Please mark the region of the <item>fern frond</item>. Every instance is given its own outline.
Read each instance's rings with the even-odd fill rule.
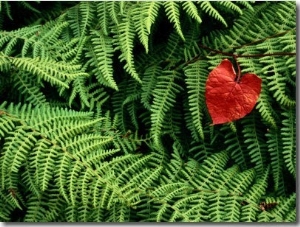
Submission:
[[[232,178],[232,183],[228,183],[229,191],[231,195],[233,195],[232,199],[228,200],[225,201],[224,209],[226,213],[223,218],[225,218],[223,220],[227,222],[238,222],[240,219],[241,211],[241,207],[242,197],[239,197],[239,195],[242,195],[247,189],[251,184],[254,179],[255,175],[255,171],[253,169],[249,169],[249,170],[239,173]]]
[[[181,167],[183,166],[183,162],[182,158],[181,158],[178,150],[176,149],[173,150],[175,151],[171,154],[172,158],[169,162],[167,167],[165,169],[164,174],[161,178],[161,181],[167,183],[171,183],[178,179],[181,171]],[[174,146],[172,147],[174,148]]]
[[[268,152],[270,153],[271,159],[271,163],[272,173],[274,181],[274,190],[276,191],[280,191],[280,194],[284,194],[284,188],[283,181],[284,177],[282,172],[283,168],[283,159],[282,152],[283,150],[281,138],[279,132],[273,128],[270,128],[268,132],[267,131],[266,136],[268,139],[267,143],[268,145]]]
[[[177,81],[180,77],[179,73],[175,71],[163,71],[163,75],[159,78],[153,93],[154,98],[151,107],[152,112],[151,115],[152,128],[151,133],[154,137],[154,140],[157,144],[161,135],[161,131],[166,113],[175,103],[176,94],[182,89],[177,83]]]
[[[19,30],[13,31],[8,32],[3,30],[0,34],[0,48],[5,51],[3,52],[7,55],[10,55],[17,43],[17,41],[25,40],[24,43],[21,53],[22,53],[24,57],[30,45],[33,41],[32,39],[37,39],[36,34],[39,30],[41,26],[37,25],[37,26],[28,27],[17,29]]]
[[[108,94],[101,85],[100,87],[99,84],[100,83],[94,83],[87,87],[88,96],[90,105],[90,111],[93,110],[99,110],[103,109],[100,107],[105,103],[106,103],[109,98]],[[95,111],[96,113],[98,112],[96,111]]]
[[[189,134],[190,134],[192,139],[196,142],[199,142],[201,140],[197,129],[196,128],[193,122],[193,119],[191,114],[190,111],[188,111],[190,107],[189,108],[188,101],[187,101],[185,102],[184,103],[184,108],[185,116],[184,116],[186,128],[189,130]]]
[[[128,222],[129,220],[130,214],[130,210],[126,205],[126,204],[121,203],[117,203],[115,204],[114,204],[110,211],[108,215],[107,221],[110,222]]]
[[[262,86],[262,91],[258,100],[257,104],[255,108],[259,111],[264,121],[268,123],[272,127],[276,128],[277,127],[275,118],[279,118],[278,117],[275,111],[273,110],[272,105],[272,99],[270,98],[270,94],[267,87],[265,83],[263,81]]]
[[[224,209],[226,201],[230,200],[229,199],[226,194],[223,194],[225,193],[221,191],[221,192],[214,193],[207,197],[210,202],[210,204],[208,208],[209,218],[211,220],[214,222],[219,222],[223,221],[223,217],[226,213]]]
[[[173,206],[175,210],[170,221],[194,222],[201,222],[208,220],[208,213],[206,209],[205,208],[208,204],[207,199],[206,201],[207,195],[208,194],[204,193],[199,192],[201,193],[196,193],[186,196],[175,202]]]
[[[218,3],[221,4],[219,5],[226,7],[226,9],[230,9],[232,11],[239,13],[241,15],[243,14],[243,10],[237,5],[243,3],[240,1],[238,1],[235,3],[228,1],[223,1]],[[247,4],[243,4],[246,8],[251,9],[253,12],[253,9],[250,3],[245,3]]]
[[[287,106],[294,106],[296,102],[290,97],[289,96],[286,90],[286,80],[284,75],[288,74],[287,73],[286,70],[286,66],[284,58],[278,59],[276,57],[272,56],[266,56],[261,58],[260,62],[267,64],[262,70],[266,74],[270,74],[272,75],[267,77],[268,82],[269,90],[272,91],[274,98],[281,104]],[[268,51],[264,53],[275,53],[280,51],[281,47],[275,43],[273,43],[277,41],[270,40],[258,45],[257,48],[261,48],[263,49],[267,48],[269,50]]]
[[[289,198],[286,199],[279,204],[278,205],[274,211],[274,213],[279,214],[281,214],[279,215],[284,218],[281,219],[285,222],[295,222],[296,220],[296,193],[292,193]]]
[[[248,203],[247,205],[242,206],[241,212],[241,216],[240,220],[246,222],[251,222],[256,220],[256,217],[259,211],[259,210],[258,206],[254,206],[253,204],[258,204],[260,198],[265,194],[267,186],[267,181],[269,173],[269,167],[267,167],[261,176],[262,177],[258,178],[254,185],[251,188],[244,196],[244,197]]]
[[[80,65],[70,65],[66,63],[62,62],[57,62],[51,59],[27,58],[14,58],[10,61],[19,69],[33,74],[38,77],[39,80],[42,79],[48,82],[53,85],[57,85],[68,88],[68,84],[65,83],[65,79],[69,78],[73,79],[79,76],[87,76],[87,74],[83,72],[80,72]]]
[[[133,45],[135,35],[134,30],[134,26],[132,18],[123,18],[122,22],[117,26],[116,36],[115,34],[114,39],[115,40],[119,43],[114,44],[118,47],[114,49],[122,51],[119,57],[121,61],[125,61],[125,64],[124,69],[135,79],[139,82],[141,83],[141,80],[135,68],[133,56],[133,49],[134,43]]]
[[[127,89],[127,96],[123,102],[122,105],[122,107],[125,111],[125,107],[127,107],[127,110],[131,119],[132,125],[134,126],[135,130],[138,130],[139,129],[138,122],[138,118],[137,113],[139,108],[138,107],[137,101],[140,99],[141,93],[141,87],[139,83],[138,83],[134,80],[129,80],[127,86],[126,91]]]
[[[26,216],[24,220],[24,221],[29,222],[38,222],[36,221],[41,220],[45,221],[44,218],[44,214],[46,210],[47,209],[43,208],[44,202],[39,199],[39,198],[31,196],[28,202],[28,203],[32,205],[28,207],[28,212],[27,210]]]
[[[27,134],[21,127],[16,127],[15,134],[7,138],[5,144],[3,148],[4,154],[1,159],[1,177],[2,175],[1,184],[3,189],[7,183],[7,188],[17,188],[17,182],[14,173],[18,172],[18,169],[23,165],[28,153],[28,150],[33,148],[33,147],[36,142],[35,133],[28,134],[26,139],[22,138]]]
[[[189,151],[188,151],[191,156],[192,157],[196,160],[200,162],[201,161],[202,161],[211,155],[214,151],[213,147],[206,141],[208,140],[203,140],[199,139],[199,142],[195,142],[194,140],[190,146],[190,147]],[[206,129],[205,128],[205,133],[206,135],[208,133]],[[209,135],[205,136],[207,137]]]
[[[235,162],[235,163],[239,164],[242,169],[246,169],[247,167],[248,160],[249,158],[245,151],[246,151],[246,148],[243,142],[242,143],[243,140],[239,132],[231,130],[230,130],[228,125],[224,125],[221,129],[221,130],[225,135],[225,139],[224,144],[226,145],[226,149],[228,153],[232,157]]]
[[[207,1],[202,1],[197,3],[200,5],[201,10],[202,10],[207,13],[208,13],[208,15],[213,17],[218,20],[222,23],[227,27],[227,24],[225,20],[220,14],[213,6],[212,3],[211,3]]]
[[[111,19],[113,22],[114,23],[117,25],[119,24],[121,19],[120,14],[120,2],[116,2],[112,1],[113,2],[107,2],[108,11]]]
[[[198,190],[211,190],[212,185],[209,184],[210,180],[214,178],[224,167],[228,160],[228,156],[226,152],[222,151],[222,152],[217,153],[210,156],[206,159],[205,159],[203,163],[199,168],[199,172],[202,174],[198,176],[193,176],[198,173],[195,172],[193,173],[189,171],[188,172],[184,172],[184,175],[187,179],[190,184]],[[197,177],[195,179],[192,178]]]
[[[86,38],[88,37],[85,37],[81,38],[74,38],[71,40],[63,44],[62,43],[60,48],[57,48],[58,56],[60,59],[61,57],[63,61],[68,62],[73,65],[74,64],[80,64],[80,61],[83,54],[83,49],[84,49],[88,39]]]
[[[186,142],[187,142],[185,138],[181,136],[184,134],[182,126],[180,123],[180,119],[182,119],[182,112],[180,111],[181,107],[181,106],[175,104],[175,108],[169,111],[168,112],[166,116],[166,124],[164,128],[165,132],[174,140],[174,142],[173,146],[176,146],[177,147],[173,149],[178,149],[183,156],[185,152],[185,151],[187,147],[185,143]]]
[[[149,44],[149,35],[151,32],[151,28],[154,23],[156,18],[158,14],[158,11],[160,7],[161,3],[159,2],[155,2],[151,1],[153,2],[143,2],[143,4],[137,4],[135,8],[134,6],[133,12],[133,16],[132,17],[134,22],[135,28],[138,34],[139,39],[144,47],[147,54],[149,51],[148,42]]]
[[[199,176],[199,181],[197,186],[195,185],[197,188],[198,189],[203,189],[207,188],[207,182],[209,182],[211,178],[214,178],[215,174],[216,174],[224,167],[227,162],[229,157],[228,156],[227,152],[223,151],[216,154],[212,155],[203,161],[203,163],[200,167],[200,171],[202,176]]]
[[[160,8],[161,4],[161,2],[149,1],[151,2],[143,2],[143,4],[141,4],[142,11],[145,17],[144,20],[145,25],[149,34],[151,33],[151,28],[154,23],[157,16],[158,16],[158,12]]]
[[[202,55],[202,52],[198,45],[199,39],[198,35],[200,30],[199,26],[198,24],[194,24],[193,26],[185,28],[186,32],[184,33],[186,33],[185,38],[186,36],[186,41],[184,44],[184,58],[186,62],[187,62],[195,58],[195,56],[199,56]],[[204,55],[207,53],[203,53]]]
[[[3,12],[2,8],[3,10],[3,7],[7,16],[8,16],[10,20],[14,20],[13,19],[11,15],[11,7],[9,3],[10,2],[5,2],[1,1],[0,4],[0,12]]]
[[[198,10],[194,3],[189,1],[186,1],[182,3],[182,7],[190,17],[194,18],[199,24],[203,21],[202,20],[199,15]]]
[[[295,201],[296,197],[296,193],[292,193],[288,198],[282,198],[277,200],[279,201],[275,201],[277,205],[276,204],[275,208],[270,211],[269,211],[271,216],[275,219],[276,222],[282,222],[286,221],[286,216],[290,215],[291,213],[295,213],[296,211],[296,205]],[[295,218],[289,221],[293,222],[295,221]],[[267,200],[266,203],[268,202]]]
[[[249,169],[247,170],[237,174],[233,179],[232,177],[232,182],[231,182],[227,184],[229,189],[228,189],[233,195],[237,194],[241,194],[247,190],[254,180],[256,176],[255,171],[254,169]]]
[[[180,57],[183,53],[184,48],[182,39],[181,38],[176,32],[172,32],[169,37],[167,45],[165,48],[165,49],[162,54],[164,60],[168,63],[168,67],[165,68],[170,68],[177,63]]]
[[[243,6],[246,7],[246,8],[251,10],[254,11],[254,10],[251,4],[252,4],[256,1],[246,1],[248,2],[242,1],[236,1],[238,4]]]
[[[252,42],[254,40],[264,38],[268,36],[265,32],[265,28],[263,31],[259,32],[256,30],[259,29],[255,26],[257,23],[257,17],[259,17],[262,12],[269,8],[269,3],[258,5],[253,7],[254,10],[248,9],[250,10],[244,10],[242,16],[236,20],[232,28],[228,33],[222,30],[218,31],[214,31],[207,37],[203,37],[203,43],[207,44],[210,43],[210,47],[214,46],[214,48],[223,50],[223,51],[227,50],[231,50],[236,47],[248,42]],[[251,34],[248,34],[250,30]],[[206,3],[201,3],[204,4]]]
[[[20,3],[23,7],[32,11],[36,13],[41,13],[38,9],[34,8],[30,3],[26,2],[20,2]],[[39,3],[37,0],[36,3]]]
[[[166,15],[167,15],[169,20],[173,23],[176,31],[183,41],[185,40],[181,27],[180,22],[180,18],[179,20],[180,15],[179,8],[179,4],[176,2],[171,1],[167,1],[163,3],[164,9],[165,7]]]
[[[189,101],[190,111],[192,115],[193,119],[193,122],[202,140],[204,139],[203,127],[202,125],[203,113],[203,109],[207,107],[204,105],[205,101],[205,96],[204,98],[205,90],[205,83],[208,73],[209,72],[205,69],[207,68],[207,64],[203,61],[199,61],[197,62],[192,64],[188,66],[184,69],[185,73],[186,76],[185,81],[187,85],[189,96],[188,95]]]
[[[154,66],[147,68],[144,73],[142,81],[143,81],[142,86],[141,101],[145,108],[149,110],[151,109],[152,93],[152,92],[156,85],[158,76],[162,73],[162,71],[161,67],[157,66]]]
[[[31,113],[35,118],[31,118],[23,117],[28,125],[22,126],[33,132],[29,136],[19,142],[19,137],[25,136],[22,127],[17,127],[11,139],[8,138],[4,146],[5,154],[1,159],[1,171],[2,183],[8,187],[14,187],[15,180],[13,172],[22,166],[27,163],[24,154],[28,149],[32,149],[29,160],[34,164],[32,167],[35,171],[36,185],[43,191],[47,190],[50,182],[54,177],[59,175],[61,178],[59,182],[61,191],[67,201],[69,201],[74,205],[81,200],[83,204],[89,204],[89,186],[88,181],[100,180],[101,185],[109,183],[110,192],[109,195],[114,197],[123,194],[127,196],[126,203],[135,203],[137,195],[134,190],[127,191],[136,184],[141,183],[147,185],[157,177],[158,173],[151,177],[151,172],[147,170],[141,174],[137,174],[137,170],[146,164],[152,156],[146,156],[137,160],[137,156],[128,155],[125,163],[121,164],[123,158],[115,158],[106,165],[100,165],[94,170],[91,168],[97,158],[100,161],[117,152],[115,151],[106,151],[106,146],[111,144],[112,137],[107,137],[92,135],[87,135],[77,136],[93,127],[99,119],[88,122],[74,124],[78,125],[67,130],[64,125],[69,120],[57,121],[57,113],[53,112],[47,118],[48,124],[44,124],[44,118],[36,118],[35,114],[39,113],[43,109],[39,108],[32,111]],[[108,169],[114,169],[115,173],[121,170],[115,181],[120,185],[115,189],[110,178],[116,174],[110,175]],[[54,171],[56,162],[61,159],[58,175]],[[53,120],[54,126],[52,130],[45,128]],[[132,176],[132,174],[136,174],[127,185],[128,176]],[[100,178],[100,172],[107,175]],[[49,111],[49,107],[45,107],[44,111]],[[106,203],[111,203],[110,196]],[[18,146],[18,150],[14,149],[16,143]],[[61,112],[61,116],[67,113]],[[104,207],[112,205],[105,204]],[[84,174],[79,174],[84,170]],[[67,185],[69,185],[69,190],[67,190]],[[71,161],[75,163],[70,165]],[[68,140],[65,138],[73,138]],[[10,173],[10,177],[6,176]],[[148,179],[145,183],[145,178]],[[131,162],[130,166],[128,161]]]
[[[2,203],[0,203],[0,220],[4,222],[5,221],[9,221],[10,219],[10,214],[16,207],[15,205],[10,202],[7,198],[7,196],[4,192],[4,190],[0,190],[0,201],[2,201]],[[0,5],[2,3],[1,1]]]
[[[224,210],[225,212],[224,216],[222,220],[224,220],[226,222],[239,222],[240,216],[240,205],[241,207],[240,201],[239,201],[235,199],[229,200],[227,199],[225,202],[224,206]]]
[[[99,25],[101,30],[103,31],[104,35],[108,36],[109,32],[109,27],[111,22],[109,17],[109,13],[108,6],[109,2],[102,2],[96,5],[96,12],[98,20]]]
[[[22,174],[22,179],[24,179],[24,185],[27,189],[29,191],[36,197],[41,199],[43,193],[39,190],[39,186],[36,182],[35,175],[35,169],[28,166],[28,161],[26,161],[26,166],[25,170]]]
[[[87,78],[82,76],[80,77],[76,77],[72,82],[72,91],[69,98],[69,106],[71,106],[77,94],[79,94],[79,95],[81,102],[81,106],[84,107],[85,105],[89,107],[90,105],[88,99],[88,92],[85,86],[85,83]],[[62,89],[61,92],[63,91]]]
[[[296,118],[295,113],[293,109],[289,109],[285,111],[282,114],[284,118],[282,121],[281,136],[283,144],[283,150],[282,154],[283,154],[284,161],[290,173],[295,177],[296,177]]]
[[[118,90],[117,84],[116,83],[113,77],[113,66],[112,68],[113,60],[112,62],[113,52],[112,39],[104,34],[101,30],[99,31],[92,31],[92,36],[91,40],[92,42],[92,46],[88,49],[91,51],[87,55],[93,58],[93,61],[89,64],[95,69],[91,70],[96,74],[96,78],[97,78],[99,82],[116,90]]]
[[[13,119],[9,119],[11,118],[5,116],[5,112],[1,109],[0,110],[0,114],[1,112],[0,117],[1,115],[0,122],[1,122],[0,127],[0,136],[3,138],[8,135],[8,132],[12,131],[17,125],[15,124]]]
[[[24,46],[25,47],[22,51],[22,56],[26,57],[27,53],[28,55],[27,50],[31,50],[30,55],[34,58],[39,58],[37,57],[45,58],[50,57],[50,51],[54,46],[55,48],[58,43],[60,43],[59,38],[63,31],[69,24],[66,22],[54,22],[54,21],[47,23],[45,26],[40,28],[33,36],[28,39],[27,44],[25,41]],[[29,44],[33,45],[31,49],[29,49]]]
[[[169,216],[170,213],[172,213],[172,209],[171,204],[173,203],[172,200],[180,195],[181,196],[186,194],[191,188],[185,183],[173,183],[171,184],[167,184],[157,188],[152,192],[153,197],[158,198],[159,198],[158,202],[163,204],[162,205],[158,210],[156,216],[156,221],[160,222],[161,221],[168,221],[165,216]]]
[[[254,115],[242,119],[242,124],[244,125],[243,132],[245,139],[244,144],[248,144],[247,149],[251,158],[251,162],[255,165],[255,170],[257,171],[257,175],[259,176],[263,173],[265,168],[266,168],[267,162],[267,147],[264,141],[265,141],[264,135],[260,129],[257,121],[255,121],[256,115],[252,114]]]
[[[85,35],[86,35],[88,29],[91,25],[92,21],[94,17],[95,10],[93,2],[81,2],[66,13],[69,15],[67,15],[69,23],[75,37],[81,37]]]
[[[15,88],[19,90],[21,94],[23,94],[25,98],[26,101],[35,105],[40,105],[45,104],[47,103],[45,95],[41,92],[41,85],[37,85],[37,81],[36,81],[32,78],[31,77],[29,73],[25,73],[19,72],[13,77],[15,85],[14,83]]]

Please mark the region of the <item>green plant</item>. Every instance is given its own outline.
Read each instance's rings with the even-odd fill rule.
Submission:
[[[106,2],[85,2],[19,3],[1,2],[0,63],[0,221],[46,222],[51,221],[88,222],[146,222],[150,221],[217,222],[296,222],[296,193],[295,189],[296,169],[296,91],[296,3],[292,2],[185,2]],[[236,54],[243,73],[253,72],[262,79],[262,92],[254,110],[244,118],[227,124],[212,126],[205,102],[205,83],[210,70],[215,67],[225,58],[224,53]],[[19,18],[12,13],[15,6],[32,13],[30,18],[22,18],[19,28],[5,22]]]

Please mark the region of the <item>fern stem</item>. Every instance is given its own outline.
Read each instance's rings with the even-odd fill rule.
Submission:
[[[291,31],[296,30],[296,28],[292,28],[294,29],[291,29],[287,31],[279,33],[266,37],[267,38],[257,40],[243,45],[236,47],[234,48],[236,49],[240,49],[246,46],[247,46],[259,43],[271,38],[273,38],[279,36],[284,35],[290,32]]]
[[[225,52],[218,50],[213,49],[209,47],[205,46],[201,44],[197,44],[201,47],[209,50],[220,54],[223,55],[227,56],[231,56],[235,58],[246,57],[256,57],[273,56],[284,56],[288,55],[289,56],[293,56],[297,54],[293,52],[279,52],[267,54],[260,54],[244,55],[240,55],[227,52]],[[195,57],[196,58],[199,56]],[[237,49],[236,47],[235,49]]]

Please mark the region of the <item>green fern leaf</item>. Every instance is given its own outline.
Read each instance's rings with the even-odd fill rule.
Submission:
[[[47,209],[43,208],[44,202],[42,201],[38,198],[31,196],[28,202],[30,204],[31,204],[28,208],[28,210],[25,217],[24,221],[29,222],[36,222],[41,220],[45,221],[44,218],[44,213],[47,211],[45,210]]]
[[[195,56],[199,56],[202,55],[202,52],[198,45],[199,39],[198,35],[200,31],[200,29],[199,25],[195,23],[193,26],[187,27],[185,27],[186,32],[185,38],[186,36],[186,41],[184,44],[184,58],[186,62],[190,61],[190,60],[194,61]],[[203,53],[205,56],[206,54],[207,53]]]
[[[270,154],[271,158],[271,163],[272,173],[274,181],[274,188],[276,192],[280,189],[281,194],[285,193],[282,187],[284,177],[282,173],[283,165],[282,147],[282,143],[281,138],[278,131],[273,128],[271,128],[266,134],[267,139],[268,137],[267,145],[268,143],[268,150]]]
[[[103,31],[104,35],[108,36],[109,32],[109,27],[110,23],[109,16],[108,12],[111,12],[108,10],[108,6],[109,2],[101,2],[96,5],[96,10],[98,21],[99,24],[102,31]]]
[[[91,56],[93,53],[95,54],[94,59],[95,62],[91,63],[95,68],[93,71],[95,72],[99,82],[101,83],[104,80],[99,78],[99,77],[103,77],[106,83],[104,84],[116,90],[118,90],[117,84],[116,83],[113,77],[113,71],[112,64],[113,64],[112,60],[113,52],[112,39],[107,36],[106,37],[102,31],[92,31],[92,38],[91,40],[93,45],[91,52],[92,50]],[[97,73],[99,69],[100,73]]]
[[[240,218],[240,208],[241,206],[240,201],[239,201],[235,199],[230,199],[232,200],[226,200],[224,205],[224,209],[225,213],[223,219],[226,222],[239,222]]]
[[[10,2],[0,2],[0,13],[2,10],[2,5],[5,10],[6,14],[9,18],[10,20],[14,20],[13,19],[11,15],[11,7],[9,3]]]
[[[2,155],[1,166],[1,177],[2,175],[1,183],[3,188],[7,181],[8,181],[9,185],[9,187],[14,188],[16,188],[17,183],[13,177],[13,172],[18,172],[18,169],[23,165],[27,155],[29,149],[33,147],[34,143],[38,140],[34,137],[34,133],[28,133],[28,134],[21,128],[20,127],[16,127],[16,129],[15,133],[11,136],[6,138],[6,142],[4,148],[3,147],[4,153],[3,157]],[[22,138],[26,133],[27,135],[26,139]]]
[[[270,214],[274,217],[277,222],[282,222],[286,220],[286,216],[290,215],[293,217],[291,214],[296,212],[296,193],[292,193],[288,198],[285,198],[279,201],[275,208],[271,211],[270,210]],[[289,221],[291,222],[295,222],[295,218],[291,220]]]
[[[243,14],[243,12],[241,8],[234,3],[229,1],[220,1],[219,4],[238,13],[241,14]],[[253,10],[253,9],[250,4],[246,5]],[[240,3],[239,1],[238,3]]]
[[[227,28],[227,24],[223,17],[220,15],[218,11],[214,8],[210,2],[206,1],[202,1],[197,3],[200,5],[201,9],[207,13],[211,16],[223,23]]]
[[[135,7],[132,12],[133,14],[132,18],[134,22],[134,26],[136,31],[137,31],[140,42],[141,42],[145,49],[146,53],[150,52],[149,51],[148,42],[149,44],[149,37],[148,37],[150,33],[147,29],[147,27],[145,21],[145,15],[142,6],[143,8],[143,5],[139,5],[139,7]]]
[[[88,92],[85,86],[85,83],[87,78],[85,77],[76,77],[72,82],[72,91],[69,98],[69,106],[71,106],[77,94],[79,94],[80,99],[82,103],[81,104],[82,107],[86,106],[85,105],[89,107],[90,105],[88,98]],[[63,91],[62,89],[61,92]]]
[[[293,109],[289,109],[282,113],[285,119],[282,122],[283,127],[281,129],[281,135],[283,143],[283,152],[282,152],[285,163],[290,173],[295,177],[296,177],[296,118],[295,113]]]
[[[195,172],[193,173],[189,171],[187,172],[183,172],[184,175],[187,179],[190,184],[198,190],[211,190],[213,186],[209,184],[210,180],[215,178],[218,173],[223,169],[228,160],[228,156],[226,152],[223,151],[212,155],[205,159],[203,163],[199,168],[199,173]]]
[[[258,204],[260,198],[265,194],[267,186],[267,179],[269,174],[269,170],[270,168],[268,167],[261,176],[262,177],[258,178],[254,185],[251,188],[244,196],[244,197],[248,199],[246,200],[249,204],[242,206],[241,212],[241,216],[240,220],[246,222],[251,222],[255,221],[259,210],[258,206],[252,205],[254,204]]]
[[[255,170],[257,171],[257,175],[259,176],[263,173],[265,168],[266,168],[267,162],[266,154],[267,152],[267,147],[265,143],[265,140],[264,135],[261,130],[259,130],[260,125],[259,127],[257,120],[256,122],[255,120],[257,116],[253,114],[253,115],[246,118],[242,119],[242,124],[244,124],[243,132],[245,139],[244,143],[248,145],[247,149],[251,158],[251,162],[255,165]]]
[[[209,199],[210,204],[208,207],[209,219],[214,222],[219,222],[223,221],[223,217],[225,214],[224,208],[226,200],[230,200],[221,192],[217,192],[208,196],[208,201]]]
[[[95,10],[93,2],[80,2],[80,3],[67,12],[68,16],[68,20],[70,24],[70,27],[73,31],[75,37],[81,37],[85,35],[86,35],[88,29],[91,24],[94,17]]]
[[[11,118],[5,116],[5,112],[4,111],[0,109],[0,114],[1,112],[0,117],[1,115],[0,122],[0,136],[3,138],[9,134],[7,133],[14,130],[17,125],[14,123],[13,119],[9,119]]]
[[[161,130],[163,126],[164,118],[166,114],[167,111],[174,105],[175,101],[176,95],[182,88],[176,83],[179,77],[179,74],[175,71],[164,71],[162,76],[159,79],[155,88],[153,92],[154,96],[153,103],[151,106],[152,114],[151,112],[152,132],[151,132],[154,137],[154,141],[158,144],[159,139],[161,135]]]
[[[144,73],[142,87],[141,101],[145,108],[149,110],[151,109],[152,93],[152,92],[155,87],[157,80],[158,76],[160,75],[162,71],[161,67],[157,66],[153,66],[148,68],[147,68]]]
[[[205,86],[206,76],[208,75],[208,71],[206,70],[207,66],[204,61],[199,61],[197,62],[192,64],[185,68],[185,72],[186,78],[185,80],[187,85],[189,96],[189,104],[191,113],[193,117],[193,122],[202,140],[204,139],[203,127],[202,125],[203,113],[203,109],[207,107],[203,105],[205,99],[204,98],[205,89],[204,84]]]
[[[121,61],[125,61],[125,64],[124,69],[135,79],[139,82],[141,83],[141,80],[135,68],[133,56],[133,43],[135,35],[134,30],[134,26],[133,22],[131,18],[123,18],[122,23],[120,23],[117,27],[117,34],[113,38],[119,42],[115,44],[118,47],[114,49],[116,50],[120,49],[121,53],[120,57],[119,57]]]
[[[249,157],[248,156],[245,152],[246,148],[244,145],[243,140],[239,132],[231,130],[229,125],[224,125],[221,129],[221,130],[225,135],[225,139],[224,144],[226,145],[226,149],[227,151],[236,163],[240,165],[242,169],[246,169]]]
[[[171,22],[174,23],[175,28],[179,36],[180,36],[182,40],[185,40],[180,24],[179,14],[179,7],[178,3],[170,1],[168,3],[167,1],[163,3],[163,4],[165,8],[166,14]]]
[[[151,32],[151,28],[154,23],[157,16],[158,16],[158,12],[161,5],[161,2],[155,1],[151,1],[149,2],[143,2],[140,7],[142,8],[141,11],[144,12],[145,12],[144,15],[145,16],[144,21],[148,34],[152,33]]]
[[[54,62],[56,61],[50,59],[44,60],[37,58],[33,59],[29,58],[16,58],[12,59],[12,64],[13,64],[21,70],[23,70],[31,73],[43,79],[48,82],[49,82],[53,85],[57,85],[62,86],[68,88],[68,85],[63,81],[67,78],[74,78],[78,76],[87,76],[87,74],[79,71],[81,66],[77,65],[71,66],[69,64],[62,62]]]
[[[182,6],[183,8],[189,16],[195,19],[199,24],[203,21],[202,20],[199,15],[198,12],[198,10],[194,3],[189,1],[186,1],[182,3]]]
[[[262,83],[262,91],[260,95],[259,99],[257,103],[256,108],[260,113],[262,117],[266,122],[270,124],[270,126],[275,128],[277,127],[275,117],[277,117],[275,110],[274,112],[272,106],[272,101],[270,97],[270,94],[266,85],[264,84],[266,83]]]
[[[117,26],[119,24],[121,19],[120,18],[120,4],[121,4],[120,2],[116,2],[112,1],[113,2],[107,2],[108,11],[111,19]]]
[[[19,90],[21,94],[23,94],[25,98],[25,100],[37,106],[40,105],[45,104],[47,103],[45,95],[39,90],[41,89],[40,85],[37,85],[36,81],[32,78],[31,77],[29,73],[23,73],[19,72],[13,77],[15,85],[14,83],[15,88]]]

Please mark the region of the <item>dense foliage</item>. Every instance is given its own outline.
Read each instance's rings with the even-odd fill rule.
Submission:
[[[186,1],[118,2],[112,1],[86,2],[0,2],[0,221],[46,222],[51,221],[86,222],[147,222],[151,221],[174,222],[296,222],[296,216],[296,46],[296,2],[290,2]],[[233,62],[232,54],[236,55],[243,73],[252,72],[262,78],[262,91],[254,110],[244,118],[227,124],[212,125],[205,102],[205,83],[210,70],[214,68],[226,57]]]

